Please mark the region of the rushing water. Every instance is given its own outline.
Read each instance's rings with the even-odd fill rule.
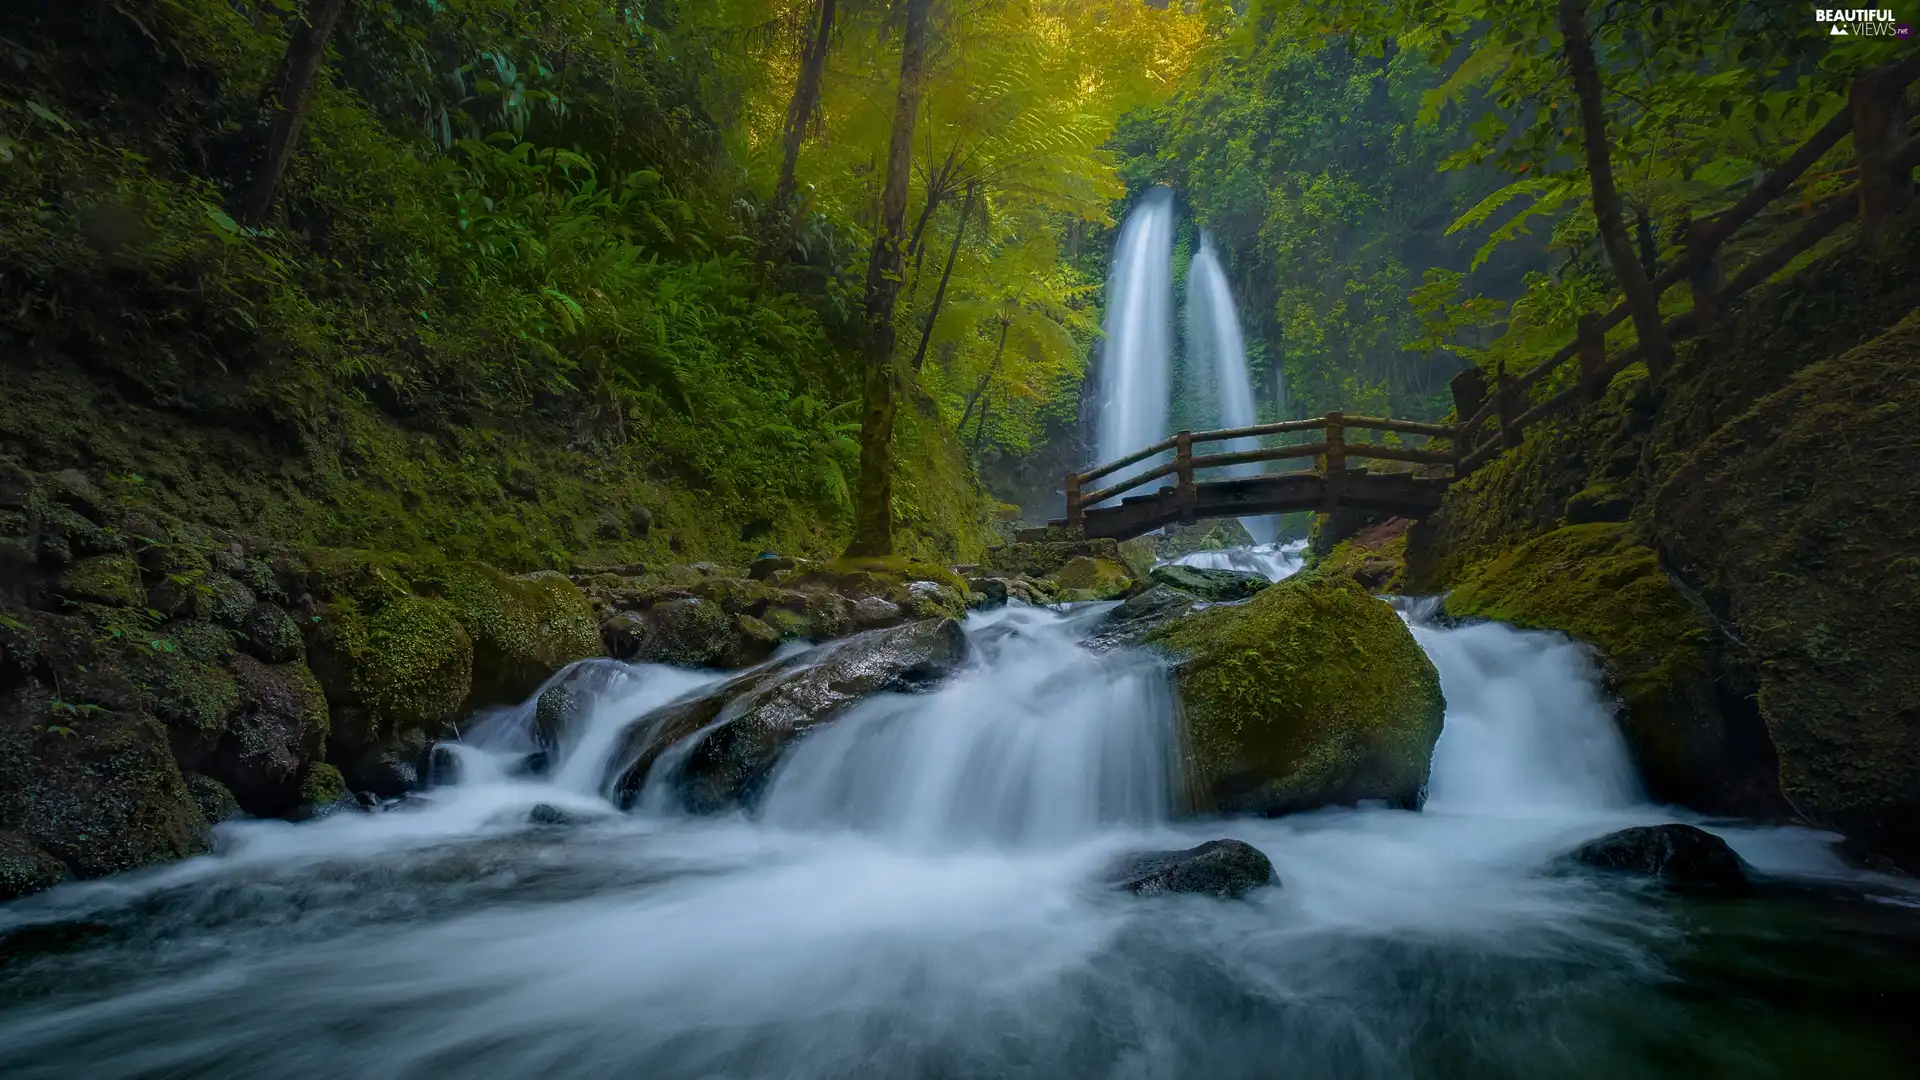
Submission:
[[[0,908],[0,1072],[10,1080],[153,1078],[1019,1078],[1908,1076],[1920,1050],[1915,915],[1892,885],[1852,876],[1811,831],[1715,826],[1758,867],[1821,889],[1745,900],[1690,901],[1556,864],[1571,844],[1629,823],[1673,818],[1643,799],[1587,656],[1561,638],[1488,625],[1446,629],[1403,607],[1440,672],[1449,705],[1424,812],[1348,809],[1273,820],[1176,821],[1174,708],[1161,660],[1142,652],[1090,653],[1075,644],[1101,609],[1066,615],[1016,607],[969,620],[976,662],[936,693],[872,699],[788,755],[755,819],[615,813],[599,792],[603,761],[628,720],[709,680],[707,675],[596,662],[597,704],[560,749],[551,780],[513,778],[529,714],[522,708],[485,718],[444,770],[458,779],[405,809],[299,825],[259,822],[222,826],[224,853],[140,875],[74,886]],[[1241,837],[1269,853],[1284,884],[1244,902],[1117,895],[1089,883],[1117,852]],[[586,819],[568,828],[529,826],[528,811],[544,801]]]
[[[1247,428],[1257,422],[1243,336],[1227,280],[1209,235],[1204,232],[1189,271],[1187,324],[1191,363],[1211,370],[1219,423],[1220,428]],[[1277,523],[1270,515],[1238,519],[1257,545],[1271,546],[1277,538]],[[1258,438],[1231,440],[1209,452],[1228,453],[1258,449]],[[1230,476],[1255,476],[1264,468],[1258,462],[1226,467],[1223,471]]]
[[[1307,541],[1303,539],[1281,543],[1192,552],[1174,559],[1173,563],[1205,569],[1220,569],[1262,574],[1272,581],[1279,581],[1296,573],[1303,567]]]
[[[1108,284],[1104,330],[1106,338],[1100,369],[1100,410],[1096,423],[1096,443],[1099,462],[1114,461],[1167,438],[1171,389],[1173,196],[1169,188],[1159,187],[1149,191],[1122,222]],[[1118,471],[1101,481],[1106,485],[1151,467],[1145,463]]]

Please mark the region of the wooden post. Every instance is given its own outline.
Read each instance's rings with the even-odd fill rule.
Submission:
[[[1595,313],[1583,313],[1578,318],[1577,342],[1580,394],[1583,401],[1589,403],[1597,399],[1604,388],[1601,377],[1606,364],[1606,351],[1604,334],[1600,329],[1600,316]]]
[[[1068,529],[1076,533],[1084,531],[1084,509],[1081,504],[1082,477],[1076,473],[1066,477],[1066,522]]]
[[[1337,411],[1326,413],[1324,418],[1326,423],[1324,439],[1327,447],[1324,456],[1323,490],[1324,494],[1323,509],[1329,514],[1336,508],[1345,492],[1346,484],[1346,452],[1343,414]]]
[[[1886,219],[1904,208],[1914,195],[1912,168],[1894,170],[1890,158],[1905,143],[1906,114],[1903,92],[1874,74],[1855,78],[1849,88],[1849,106],[1853,122],[1853,137],[1860,181],[1860,237],[1869,244],[1879,242]]]
[[[1476,366],[1461,371],[1454,376],[1449,384],[1455,406],[1456,422],[1462,426],[1474,416],[1485,403],[1486,386],[1484,372]],[[1474,438],[1474,433],[1462,430],[1459,438],[1460,448],[1464,451]]]
[[[1519,414],[1517,395],[1514,386],[1515,379],[1506,373],[1504,361],[1500,361],[1496,377],[1496,414],[1502,446],[1509,449],[1519,446],[1522,434],[1514,423]]]
[[[1180,509],[1181,521],[1185,524],[1192,524],[1195,520],[1196,493],[1194,483],[1194,471],[1192,463],[1192,433],[1189,429],[1176,433],[1176,460],[1177,498]]]
[[[1720,315],[1718,306],[1724,283],[1721,249],[1715,237],[1711,219],[1695,218],[1687,223],[1685,242],[1696,334],[1705,334]]]

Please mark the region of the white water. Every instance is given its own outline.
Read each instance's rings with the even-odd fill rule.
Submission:
[[[1301,539],[1279,544],[1267,544],[1210,551],[1190,552],[1171,561],[1177,564],[1204,569],[1221,569],[1263,574],[1271,581],[1279,581],[1291,576],[1303,568],[1307,540]]]
[[[1123,221],[1108,282],[1104,328],[1106,339],[1100,367],[1100,409],[1095,426],[1098,462],[1114,461],[1168,437],[1171,382],[1173,196],[1168,188],[1156,188],[1148,192]],[[1151,462],[1143,462],[1103,478],[1103,486],[1151,468]]]
[[[1219,428],[1245,428],[1257,422],[1243,336],[1224,271],[1213,248],[1211,237],[1202,231],[1200,245],[1189,270],[1186,326],[1191,349],[1188,362],[1212,372]],[[1271,516],[1239,518],[1257,546],[1271,546],[1277,537],[1277,524]],[[1213,452],[1226,453],[1259,449],[1258,438],[1231,440]],[[1225,474],[1236,477],[1259,475],[1263,467],[1259,462],[1226,467]]]
[[[1073,644],[1089,619],[1018,608],[968,620],[978,664],[929,696],[874,699],[799,747],[778,770],[759,819],[617,815],[596,786],[617,731],[638,714],[711,676],[606,664],[601,703],[561,748],[553,780],[511,778],[529,708],[494,716],[460,759],[461,780],[413,811],[222,827],[228,852],[152,873],[72,887],[0,909],[0,930],[79,919],[120,927],[118,938],[0,982],[0,1052],[9,1078],[306,1077],[1126,1077],[1647,1075],[1618,1048],[1676,1021],[1673,1005],[1651,989],[1679,928],[1631,891],[1585,876],[1542,873],[1559,851],[1618,826],[1672,818],[1642,801],[1588,660],[1566,640],[1494,626],[1431,628],[1407,608],[1450,699],[1425,813],[1344,809],[1269,821],[1171,822],[1174,718],[1160,660],[1137,652],[1095,656]],[[1243,902],[1118,897],[1089,883],[1116,852],[1191,844],[1226,834],[1266,850],[1285,885]],[[1749,830],[1727,834],[1751,861],[1780,873],[1839,874],[1819,834]],[[542,801],[595,817],[568,830],[529,829],[525,813]]]

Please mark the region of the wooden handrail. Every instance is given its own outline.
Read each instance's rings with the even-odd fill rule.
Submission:
[[[1157,454],[1174,448],[1176,442],[1170,438],[1116,460],[1077,475],[1082,483],[1108,474],[1147,459]]]

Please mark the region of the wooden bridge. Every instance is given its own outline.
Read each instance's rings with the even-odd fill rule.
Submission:
[[[1517,376],[1499,364],[1489,388],[1485,371],[1473,367],[1451,381],[1457,426],[1330,413],[1318,418],[1207,432],[1183,432],[1118,460],[1066,477],[1066,518],[1050,522],[1094,538],[1128,539],[1170,524],[1200,519],[1347,508],[1418,519],[1438,508],[1448,485],[1520,443],[1524,430],[1544,419],[1592,402],[1637,364],[1650,378],[1661,378],[1664,358],[1631,343],[1610,355],[1607,333],[1630,322],[1625,301],[1606,312],[1580,315],[1574,340]],[[1848,103],[1780,165],[1722,213],[1690,222],[1681,257],[1649,274],[1656,300],[1678,284],[1687,283],[1691,304],[1663,322],[1669,342],[1709,333],[1737,297],[1778,275],[1845,223],[1859,218],[1858,243],[1881,243],[1894,217],[1914,202],[1913,170],[1920,165],[1920,137],[1908,134],[1904,91],[1920,74],[1920,51],[1852,81]],[[1772,248],[1753,254],[1731,275],[1723,268],[1724,254],[1740,230],[1771,204],[1783,200],[1796,179],[1851,135],[1856,183],[1818,202],[1798,204],[1800,223]],[[1313,458],[1310,470],[1198,481],[1198,472],[1237,464]],[[1318,432],[1320,441],[1194,456],[1194,444]],[[1414,447],[1347,440],[1349,428],[1426,436],[1426,446]],[[1356,457],[1426,466],[1425,472],[1372,472],[1347,466]],[[1090,483],[1170,451],[1173,460],[1097,489]],[[1100,504],[1168,476],[1174,484],[1104,506]]]
[[[1418,517],[1437,508],[1451,478],[1402,472],[1376,473],[1347,467],[1348,459],[1367,458],[1451,468],[1455,453],[1347,440],[1347,429],[1368,429],[1452,439],[1455,428],[1386,418],[1348,417],[1334,413],[1319,418],[1205,432],[1186,432],[1094,469],[1067,477],[1065,520],[1053,522],[1093,538],[1128,539],[1174,523],[1189,523],[1202,518],[1231,517],[1350,507],[1392,515]],[[1244,464],[1305,458],[1315,461],[1311,470],[1197,481],[1201,470]],[[1197,455],[1194,445],[1299,432],[1318,433],[1321,441]],[[1172,460],[1096,490],[1088,490],[1087,484],[1172,450]],[[1174,484],[1103,507],[1098,504],[1168,476]]]

